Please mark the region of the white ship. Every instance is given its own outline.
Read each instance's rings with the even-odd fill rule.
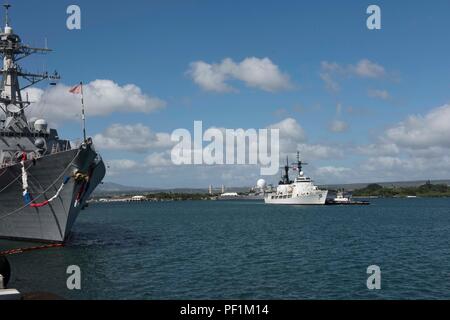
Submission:
[[[302,169],[303,165],[307,165],[300,160],[300,155],[298,152],[297,157],[297,163],[291,167],[288,160],[284,169],[285,173],[276,191],[265,195],[265,204],[280,205],[325,205],[328,194],[328,190],[322,190],[315,186],[311,178],[306,177]],[[298,171],[298,174],[294,181],[291,181],[289,177],[289,170],[292,169]]]

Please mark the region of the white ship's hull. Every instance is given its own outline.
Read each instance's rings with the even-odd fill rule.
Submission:
[[[302,195],[290,197],[279,197],[275,194],[270,194],[265,197],[265,203],[273,205],[325,205],[328,193],[328,191],[319,191],[312,194],[306,195]]]
[[[23,186],[20,178],[22,167],[20,163],[0,170],[0,238],[23,240],[51,242],[63,242],[67,240],[77,217],[94,190],[102,181],[106,172],[103,161],[97,157],[97,153],[89,146],[83,149],[67,151],[51,155],[38,159],[34,165],[31,160],[26,162],[28,177],[29,191],[36,199],[36,203],[51,199],[57,192],[63,181],[78,171],[89,173],[89,181],[76,181],[73,177],[68,181],[57,198],[47,205],[40,208],[33,208],[26,204],[23,197]]]

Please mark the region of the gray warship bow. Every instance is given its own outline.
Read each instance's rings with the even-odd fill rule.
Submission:
[[[43,119],[27,119],[25,111],[31,104],[27,97],[22,96],[23,90],[44,80],[55,81],[59,79],[57,73],[51,75],[47,73],[39,74],[28,73],[19,66],[18,61],[35,53],[47,53],[49,49],[35,48],[22,44],[20,37],[13,32],[8,20],[9,5],[5,5],[6,11],[6,27],[0,31],[0,56],[3,60],[2,77],[0,85],[0,238],[55,242],[63,242],[67,240],[76,219],[94,190],[102,181],[106,173],[104,164],[100,156],[95,150],[91,139],[85,139],[78,147],[73,147],[70,141],[60,139],[56,130],[48,128],[47,122]],[[26,81],[25,87],[20,86],[19,79]]]

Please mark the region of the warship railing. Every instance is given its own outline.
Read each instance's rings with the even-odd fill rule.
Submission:
[[[40,155],[34,150],[30,151],[24,151],[28,154],[34,154],[33,159],[38,159],[49,155],[53,155],[72,150],[76,149],[80,148],[79,147],[75,141],[75,147],[72,147],[71,143],[67,140],[63,145],[63,147],[62,148],[60,144],[56,145],[47,153]],[[7,154],[10,155],[5,158],[3,155],[3,161],[0,165],[0,169],[2,169],[16,165],[20,163],[20,160],[15,157],[16,153],[21,151],[14,150],[14,151],[7,150],[3,150],[2,152]]]
[[[0,136],[3,137],[8,137],[27,138],[46,138],[50,137],[50,134],[46,133],[20,133],[5,131],[0,131]]]

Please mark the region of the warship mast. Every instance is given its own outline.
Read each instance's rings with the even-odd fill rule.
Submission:
[[[308,165],[308,163],[306,163],[301,160],[300,153],[301,152],[297,151],[297,162],[292,164],[297,171],[298,169],[298,175],[301,176],[303,175],[303,167],[304,165]]]
[[[10,4],[4,4],[5,12],[5,25],[4,30],[0,30],[0,57],[3,61],[3,65],[1,72],[3,77],[0,83],[0,107],[7,117],[2,130],[18,133],[22,132],[28,128],[27,121],[25,114],[25,109],[31,104],[28,98],[24,101],[21,91],[38,83],[45,80],[59,80],[60,78],[57,72],[51,75],[47,72],[43,73],[29,73],[22,69],[18,63],[21,60],[35,53],[47,53],[53,51],[47,48],[34,48],[21,43],[21,39],[13,30],[11,26],[9,16]],[[26,85],[21,87],[19,82],[19,78],[26,80]]]

